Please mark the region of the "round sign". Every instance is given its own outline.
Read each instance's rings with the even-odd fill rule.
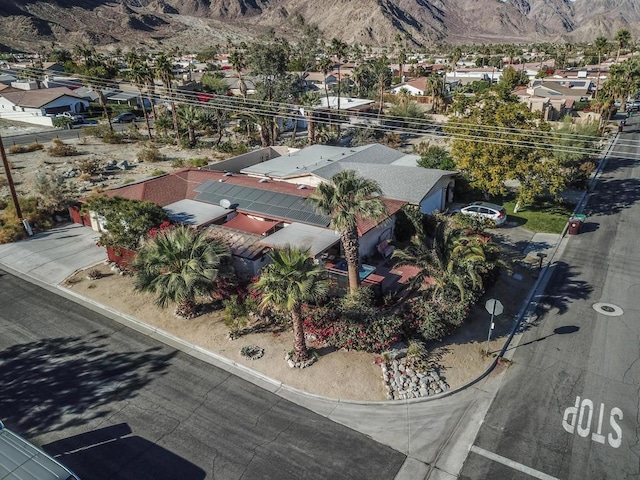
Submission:
[[[503,305],[499,300],[495,299],[490,299],[486,302],[485,307],[488,313],[494,315],[500,315],[503,313],[504,309]]]

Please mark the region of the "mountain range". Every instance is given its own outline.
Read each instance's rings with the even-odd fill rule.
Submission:
[[[295,39],[304,24],[316,24],[327,39],[336,37],[346,42],[388,47],[399,36],[407,43],[416,46],[444,43],[455,44],[465,43],[588,42],[601,34],[611,39],[619,29],[628,29],[635,37],[640,35],[640,1],[636,0],[324,0],[320,2],[309,0],[0,0],[0,47],[32,51],[53,43],[71,47],[77,44],[119,47],[126,51],[131,45],[155,49],[178,46],[183,49],[196,49],[233,39],[249,39],[272,29],[279,34]]]

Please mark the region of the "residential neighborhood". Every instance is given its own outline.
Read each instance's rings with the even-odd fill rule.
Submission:
[[[232,39],[193,51],[49,46],[36,53],[0,52],[0,147],[4,168],[0,186],[0,279],[4,287],[2,323],[7,410],[0,424],[0,467],[14,474],[2,460],[2,439],[15,434],[72,478],[340,478],[400,480],[442,478],[634,478],[637,422],[637,327],[634,322],[637,277],[637,163],[640,150],[640,56],[628,30],[622,28],[614,35],[576,44],[454,45],[419,48],[400,38],[384,48],[364,49],[335,38],[325,43],[310,29],[297,41],[275,36],[247,42]],[[614,467],[598,460],[610,454]]]

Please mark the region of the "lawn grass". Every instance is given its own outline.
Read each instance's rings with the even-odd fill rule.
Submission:
[[[522,207],[516,214],[512,213],[516,203],[514,199],[509,199],[502,203],[507,211],[508,217],[508,221],[515,222],[520,226],[537,233],[561,233],[566,225],[575,208],[574,204],[566,202],[562,203],[554,202],[549,200],[539,201],[530,206]]]

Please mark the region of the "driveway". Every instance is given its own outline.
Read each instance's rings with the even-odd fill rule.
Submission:
[[[104,248],[96,246],[99,234],[91,229],[77,224],[65,224],[48,231],[37,234],[27,239],[13,243],[0,245],[0,265],[28,275],[45,283],[56,285],[76,271],[98,263],[106,259],[106,252]]]

